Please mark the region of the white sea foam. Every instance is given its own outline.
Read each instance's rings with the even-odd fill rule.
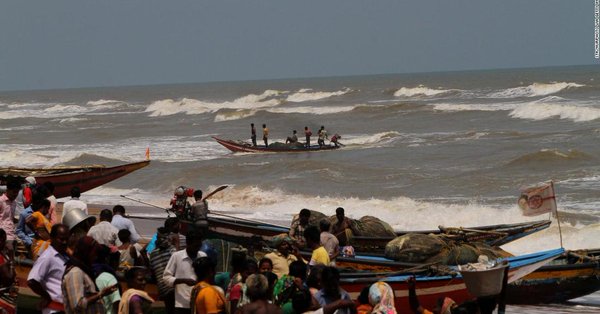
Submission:
[[[339,141],[346,145],[353,145],[369,147],[388,144],[392,142],[396,139],[402,136],[399,132],[395,131],[388,131],[369,135],[371,134],[361,135],[351,135],[353,134],[346,135],[342,134],[342,139]]]
[[[88,100],[87,105],[92,106],[100,106],[110,104],[122,104],[126,103],[118,100],[112,100],[98,99],[100,100],[93,101],[89,101]]]
[[[434,89],[427,87],[423,85],[420,85],[416,87],[402,87],[394,92],[394,96],[399,97],[403,97],[426,96],[434,96],[445,93],[451,92],[457,90],[449,89],[451,90],[445,89]]]
[[[500,103],[478,104],[471,104],[449,103],[434,103],[433,106],[434,110],[443,111],[453,112],[464,111],[503,111],[512,110],[518,107],[520,105],[517,103]]]
[[[284,107],[284,105],[279,105],[281,106],[256,109],[247,109],[223,112],[219,111],[215,117],[214,121],[217,122],[228,121],[241,119],[253,116],[260,112],[265,112],[281,114],[313,114],[318,115],[335,114],[343,112],[348,112],[365,105],[337,106],[296,106]]]
[[[557,93],[566,89],[582,87],[586,85],[569,82],[536,83],[530,85],[511,88],[494,92],[488,95],[488,97],[493,98],[507,98],[528,97],[543,96]]]
[[[556,103],[541,101],[536,101],[524,104],[523,104],[510,111],[509,116],[520,119],[541,120],[554,118],[567,119],[577,122],[581,122],[592,121],[600,118],[600,108],[568,104]]]
[[[279,105],[281,101],[272,97],[282,94],[280,91],[271,90],[267,90],[259,95],[251,94],[231,101],[219,102],[211,102],[198,100],[194,99],[184,98],[180,100],[167,99],[155,101],[147,107],[145,111],[150,113],[150,117],[165,116],[183,113],[190,115],[194,115],[208,113],[213,113],[219,110],[225,109],[248,110],[271,107]]]
[[[332,92],[314,91],[311,89],[302,89],[294,93],[287,96],[286,100],[289,102],[300,102],[313,101],[341,95],[347,94],[353,91],[352,89],[347,88],[337,91]]]

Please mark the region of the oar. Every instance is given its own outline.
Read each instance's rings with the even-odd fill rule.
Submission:
[[[168,217],[170,217],[170,210],[167,208],[162,207],[154,204],[142,201],[141,200],[132,198],[124,195],[121,195],[119,196],[136,202],[154,207],[160,209],[165,210],[166,214],[167,212]],[[140,217],[131,217],[134,218],[142,218]]]
[[[222,190],[223,190],[229,186],[227,185],[223,185],[219,187],[204,197],[202,200],[203,201],[209,198],[216,193]]]

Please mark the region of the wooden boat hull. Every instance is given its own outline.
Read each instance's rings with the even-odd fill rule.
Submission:
[[[572,299],[584,296],[600,290],[600,260],[592,261],[576,261],[565,255],[549,264],[542,267],[532,273],[513,283],[508,286],[506,299],[508,304],[529,304],[552,303],[562,303]],[[600,249],[590,250],[590,256],[600,256]]]
[[[335,146],[331,145],[322,146],[313,145],[308,148],[298,148],[294,149],[288,148],[270,148],[263,145],[253,146],[247,143],[237,141],[221,139],[216,137],[213,137],[217,142],[228,149],[233,152],[256,153],[275,152],[279,153],[286,152],[284,153],[305,152],[321,151],[334,150],[340,148]]]
[[[0,170],[0,177],[16,176],[21,177],[33,176],[38,184],[42,184],[49,181],[55,185],[54,195],[58,198],[70,196],[71,187],[78,186],[82,192],[84,192],[110,182],[137,170],[147,166],[150,162],[149,160],[132,163],[111,167],[99,166],[92,166],[52,168],[39,169],[9,168]]]

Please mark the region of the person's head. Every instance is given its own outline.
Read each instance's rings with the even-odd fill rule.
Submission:
[[[197,201],[202,199],[203,193],[200,189],[198,189],[194,191],[193,195],[195,200],[197,200]]]
[[[317,265],[313,267],[312,267],[308,276],[306,280],[306,283],[309,288],[312,288],[321,289],[321,278],[322,272],[325,267],[324,265]]]
[[[187,233],[186,238],[187,251],[189,252],[193,252],[197,253],[200,249],[202,245],[203,238],[203,234],[201,230],[196,228],[190,228]]]
[[[339,297],[339,285],[340,275],[338,270],[334,267],[327,266],[323,270],[321,274],[321,286],[327,296],[334,297]]]
[[[262,127],[265,128],[266,126],[266,124],[262,124]]]
[[[5,246],[6,246],[7,236],[6,231],[4,229],[0,229],[0,251],[4,250]]]
[[[14,179],[12,179],[7,182],[6,188],[6,192],[5,193],[7,197],[10,201],[14,201],[18,195],[19,191],[20,191],[21,187],[18,181]]]
[[[254,127],[254,123],[251,123],[251,127],[253,128]]]
[[[73,198],[79,198],[81,195],[81,191],[79,187],[75,186],[71,188],[70,192],[70,196]]]
[[[50,234],[51,244],[56,251],[62,254],[65,254],[68,246],[69,234],[69,227],[64,224],[56,224],[52,226]]]
[[[55,186],[51,181],[47,181],[43,183],[43,185],[48,191],[50,195],[52,195],[54,194]]]
[[[308,127],[306,126],[303,128],[306,130],[308,130]]]
[[[157,248],[161,249],[165,249],[169,247],[170,246],[169,237],[169,231],[164,227],[159,227],[157,230],[157,237],[156,244]]]
[[[246,280],[247,291],[247,295],[251,301],[262,300],[267,300],[268,296],[268,287],[269,287],[267,278],[261,274],[251,274]]]
[[[331,224],[329,220],[330,219],[324,218],[319,223],[319,228],[321,232],[329,232]]]
[[[87,236],[83,236],[78,240],[74,250],[73,257],[88,266],[91,266],[93,262],[97,259],[97,253],[99,246],[96,240],[91,237]]]
[[[284,256],[286,256],[291,253],[293,243],[294,243],[293,239],[287,234],[281,234],[283,235],[276,236],[273,238],[272,243],[273,247],[275,247],[278,251],[280,253]]]
[[[305,240],[306,238],[307,247],[312,248],[319,245],[320,243],[320,233],[319,229],[315,226],[310,226],[305,229],[304,234]]]
[[[167,230],[168,232],[179,233],[180,229],[180,222],[178,218],[174,217],[170,217],[165,220],[164,226]]]
[[[300,289],[295,292],[292,296],[292,306],[295,312],[298,313],[304,313],[308,311],[311,305],[312,301],[312,297],[310,291],[307,289]]]
[[[50,206],[50,201],[46,199],[35,199],[31,204],[33,212],[34,211],[38,211],[44,215],[45,215],[48,213]]]
[[[126,211],[125,210],[124,206],[120,205],[115,205],[113,208],[113,215],[119,215],[124,216]]]
[[[245,281],[250,275],[258,273],[258,266],[255,260],[252,258],[247,257],[246,260],[246,264],[243,271],[241,273],[242,277],[242,281]]]
[[[321,126],[320,129],[323,130],[324,128],[324,126]]]
[[[361,291],[357,299],[357,300],[359,303],[360,304],[370,304],[369,301],[369,295],[370,285],[366,285]]]
[[[309,209],[308,209],[305,208],[300,211],[299,216],[300,223],[301,225],[305,225],[309,223],[309,218],[310,220],[311,213]]]
[[[296,134],[298,132],[295,130],[293,130],[293,134]]]
[[[208,257],[199,257],[194,261],[192,265],[198,281],[205,281],[212,284],[216,271],[216,264]]]
[[[120,231],[119,229],[118,236],[119,240],[124,244],[126,243],[130,243],[131,239],[131,232],[127,229],[121,229]]]
[[[307,266],[304,262],[300,261],[293,261],[293,262],[289,264],[289,275],[298,278],[302,279],[302,281],[305,281],[307,276]]]
[[[259,272],[262,273],[268,272],[272,272],[273,268],[273,263],[271,259],[265,257],[261,259],[259,263]]]
[[[386,282],[380,281],[371,285],[369,289],[369,302],[373,307],[377,307],[379,305],[385,308],[394,308],[394,293],[392,288]]]
[[[35,187],[36,183],[36,179],[34,177],[30,176],[29,176],[25,178],[25,184],[30,187]]]
[[[146,285],[146,276],[147,272],[146,268],[142,267],[132,267],[125,273],[125,277],[128,287],[132,289],[144,290]]]
[[[104,209],[100,212],[99,217],[100,221],[102,221],[111,222],[112,220],[113,214],[111,210],[107,209]]]
[[[340,207],[339,206],[336,210],[336,216],[339,222],[343,221],[345,216],[344,208]]]

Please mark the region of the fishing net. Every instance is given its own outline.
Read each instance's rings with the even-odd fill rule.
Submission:
[[[395,237],[396,234],[391,226],[387,223],[378,218],[371,216],[364,216],[357,220],[351,219],[351,228],[355,236],[385,237]]]

